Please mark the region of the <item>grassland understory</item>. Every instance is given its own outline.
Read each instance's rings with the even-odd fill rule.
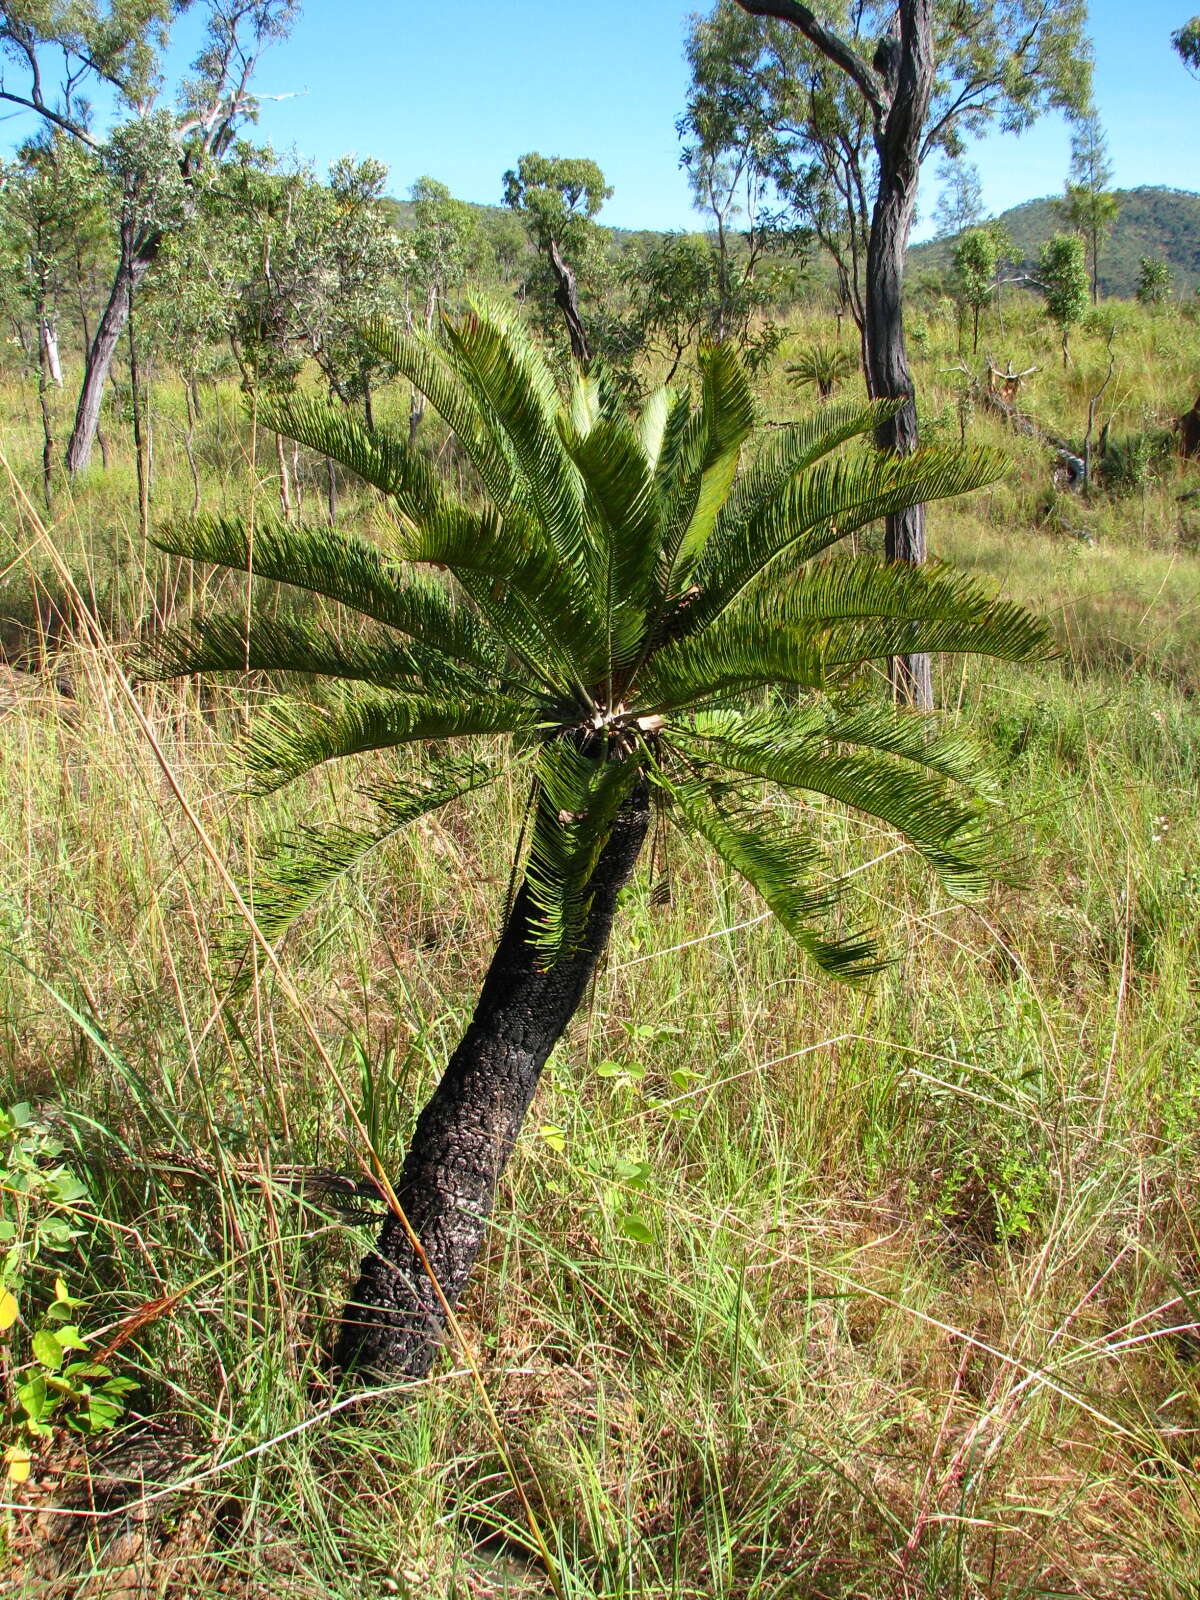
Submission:
[[[120,639],[218,581],[145,552],[127,456],[37,514],[17,487],[37,484],[35,399],[12,385],[0,392],[7,460],[4,611],[30,619],[63,595],[65,568],[115,636],[70,641],[38,683],[9,691],[0,720],[0,1096],[51,1111],[80,1147],[96,1205],[95,1239],[71,1286],[94,1302],[93,1329],[122,1329],[121,1369],[140,1381],[130,1420],[103,1448],[154,1496],[135,1517],[93,1460],[91,1517],[15,1512],[13,1503],[49,1504],[82,1459],[59,1446],[0,1516],[14,1595],[542,1596],[553,1592],[520,1503],[521,1486],[571,1600],[1074,1596],[1190,1600],[1200,1595],[1200,940],[1200,504],[1196,471],[1165,455],[1123,494],[1082,499],[1054,490],[1045,449],[959,407],[951,320],[937,306],[913,317],[926,432],[1001,445],[1014,459],[1004,483],[931,514],[930,546],[1054,619],[1062,654],[1037,670],[944,661],[938,702],[991,744],[1018,867],[977,907],[950,901],[882,829],[868,846],[832,805],[820,821],[857,875],[846,913],[886,927],[895,963],[867,988],[839,988],[807,970],[749,893],[674,846],[628,892],[590,1003],[555,1059],[497,1206],[486,1265],[462,1312],[482,1391],[459,1348],[414,1395],[343,1403],[326,1385],[322,1355],[369,1227],[297,1199],[279,1167],[362,1170],[351,1107],[386,1162],[398,1163],[415,1113],[464,1023],[497,930],[525,795],[514,786],[425,822],[323,901],[283,949],[292,994],[266,969],[231,1003],[227,949],[238,935],[222,868],[251,886],[265,840],[285,828],[355,812],[363,771],[325,770],[266,802],[241,797],[227,751],[254,690],[126,689]],[[1109,404],[1114,440],[1157,427],[1194,398],[1200,361],[1197,324],[1128,311]],[[209,393],[195,443],[208,509],[275,508],[273,439],[251,443],[239,396]],[[1021,402],[1059,432],[1077,432],[1109,359],[1096,330],[1026,383]],[[189,508],[181,393],[166,379],[154,387],[155,520]],[[998,358],[1044,362],[1054,342],[1029,309],[1013,306]],[[775,372],[764,377],[764,416],[794,416],[798,400]],[[323,466],[300,463],[308,515],[323,514]],[[366,526],[367,496],[344,484],[341,517]],[[335,1059],[336,1083],[316,1056],[311,1030]]]

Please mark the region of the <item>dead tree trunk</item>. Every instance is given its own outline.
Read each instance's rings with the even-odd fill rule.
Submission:
[[[190,514],[194,517],[198,514],[201,500],[201,481],[194,448],[196,417],[194,380],[184,382],[185,409],[186,413],[186,428],[184,438],[184,449],[192,482],[193,494]]]
[[[573,355],[586,368],[590,363],[591,353],[583,323],[579,311],[576,279],[573,270],[563,257],[556,241],[552,238],[549,242],[549,255],[557,286],[553,297],[563,314],[566,322]]]

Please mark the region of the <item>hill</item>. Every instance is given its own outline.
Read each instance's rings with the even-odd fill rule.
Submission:
[[[1101,253],[1099,278],[1102,294],[1126,298],[1133,295],[1141,255],[1157,255],[1165,258],[1175,274],[1177,290],[1185,296],[1200,285],[1200,194],[1161,187],[1146,186],[1117,192],[1121,209],[1113,232]],[[1064,226],[1058,211],[1057,196],[1030,201],[1004,212],[1000,218],[1028,265],[1032,265],[1043,242]],[[909,264],[916,270],[937,270],[949,264],[954,239],[939,239],[912,247]]]

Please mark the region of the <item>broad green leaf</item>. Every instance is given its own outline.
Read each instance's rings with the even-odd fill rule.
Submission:
[[[650,1164],[645,1160],[633,1158],[618,1158],[613,1164],[612,1171],[615,1178],[628,1187],[643,1188],[653,1173]]]
[[[34,1357],[43,1366],[51,1371],[57,1371],[62,1359],[65,1346],[60,1342],[63,1329],[57,1332],[46,1329],[40,1329],[32,1335],[31,1346]]]
[[[654,1237],[653,1230],[645,1219],[637,1213],[624,1213],[616,1219],[616,1225],[620,1233],[629,1240],[642,1245],[652,1244]]]

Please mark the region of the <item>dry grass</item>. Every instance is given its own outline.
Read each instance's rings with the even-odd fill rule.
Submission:
[[[1094,546],[1031,513],[1048,494],[1043,465],[1022,446],[1018,478],[971,505],[937,512],[937,546],[1059,617],[1064,658],[1040,672],[947,664],[941,698],[989,738],[1000,761],[1025,876],[973,910],[947,902],[884,835],[864,841],[831,811],[827,826],[859,873],[860,898],[889,929],[898,962],[869,990],[846,992],[812,977],[750,899],[698,856],[671,859],[667,903],[643,881],[630,893],[591,1005],[556,1058],[497,1209],[491,1249],[463,1313],[515,1471],[537,1510],[565,1596],[628,1600],[1082,1596],[1183,1600],[1200,1594],[1198,1251],[1200,1028],[1197,1001],[1200,562],[1174,529],[1176,477],[1084,509]],[[8,1098],[33,1098],[77,1138],[96,1198],[95,1229],[69,1267],[94,1329],[131,1327],[119,1361],[143,1386],[116,1450],[169,1440],[144,1475],[165,1492],[135,1516],[77,1459],[51,1449],[38,1465],[40,1518],[6,1511],[17,1593],[429,1596],[550,1594],[478,1393],[457,1356],[405,1404],[386,1397],[337,1410],[319,1356],[362,1236],[270,1181],[281,1162],[355,1169],[361,1144],[294,1004],[267,974],[235,1005],[218,949],[229,898],[155,761],[105,651],[80,644],[57,664],[73,706],[18,692],[0,719],[0,1070]],[[427,824],[317,910],[285,947],[285,966],[371,1137],[393,1159],[467,1011],[492,942],[522,795],[510,792]],[[269,832],[353,805],[349,775],[329,772],[253,808],[235,795],[225,751],[240,700],[175,689],[143,694],[143,713],[224,864],[246,881]],[[74,564],[148,611],[171,594],[176,575],[139,562],[110,480],[59,513],[53,536]],[[1135,404],[1161,408],[1185,358],[1156,367],[1154,327],[1137,326]],[[50,561],[28,519],[14,527],[9,595],[47,578]],[[1049,415],[1081,380],[1045,369]],[[172,1174],[162,1148],[200,1153],[206,1170]],[[635,1245],[619,1226],[631,1209],[649,1223],[654,1242]],[[949,366],[935,314],[927,363]],[[72,1497],[97,1515],[56,1518]],[[598,1074],[612,1060],[645,1074]]]

